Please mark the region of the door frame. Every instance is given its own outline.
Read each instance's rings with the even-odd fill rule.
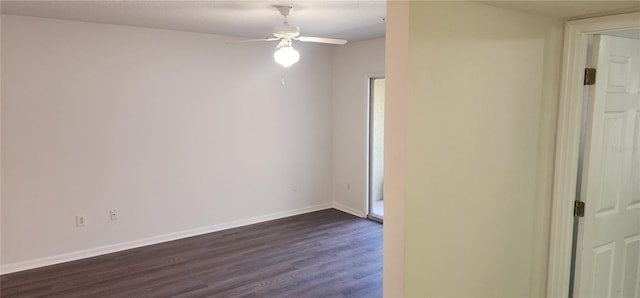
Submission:
[[[376,76],[369,76],[369,88],[368,97],[369,102],[367,106],[368,113],[367,120],[367,150],[368,148],[367,155],[367,218],[381,223],[384,221],[384,215],[380,216],[373,214],[373,207],[372,198],[373,194],[372,190],[373,184],[373,169],[371,165],[372,164],[373,150],[373,143],[372,145],[373,137],[373,100],[374,102],[373,93],[373,81],[381,79],[385,79],[385,75],[380,75]]]
[[[375,221],[382,222],[384,219],[373,216],[370,216],[371,206],[370,207],[371,187],[371,138],[371,129],[372,123],[371,119],[372,103],[372,91],[373,85],[370,83],[375,79],[385,78],[384,72],[370,72],[365,75],[366,97],[366,113],[365,122],[366,130],[365,155],[366,159],[365,162],[366,166],[365,179],[365,184],[366,188],[365,192],[365,208],[364,217]]]
[[[584,86],[583,81],[584,68],[587,62],[587,35],[615,31],[633,29],[640,29],[640,12],[571,21],[566,23],[565,29],[561,84],[558,115],[557,132],[552,201],[550,241],[547,281],[547,297],[567,297],[569,293],[574,219],[573,212],[578,173],[579,151]]]

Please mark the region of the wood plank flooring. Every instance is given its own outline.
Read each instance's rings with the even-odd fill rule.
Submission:
[[[382,297],[382,225],[350,215],[334,209],[320,211],[145,247],[1,276],[0,281],[0,297],[249,297]]]

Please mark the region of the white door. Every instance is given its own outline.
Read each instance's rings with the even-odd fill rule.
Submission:
[[[576,255],[574,297],[640,297],[640,91],[640,40],[630,39],[603,35],[594,37],[593,63],[597,70],[595,83],[589,91],[589,115],[587,122],[582,190],[582,200],[586,202],[585,217],[579,220],[578,237]]]

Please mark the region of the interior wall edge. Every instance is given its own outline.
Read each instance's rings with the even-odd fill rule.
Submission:
[[[383,234],[383,297],[405,297],[406,257],[406,220],[405,216],[407,153],[407,106],[409,85],[408,79],[410,32],[410,9],[413,4],[407,1],[387,1],[387,37],[385,47],[385,69],[386,73],[385,90],[385,141],[384,148],[386,157],[384,163],[384,184],[383,195],[385,199]]]

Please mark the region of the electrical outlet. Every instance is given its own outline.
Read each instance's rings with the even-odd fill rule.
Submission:
[[[292,184],[292,191],[295,192],[297,191],[297,185],[296,184]]]
[[[113,220],[117,220],[119,217],[118,210],[116,209],[112,209],[114,210],[110,210],[109,215],[110,213],[110,219]]]
[[[76,218],[76,227],[85,227],[87,224],[87,220],[86,215],[77,215]]]
[[[347,190],[350,190],[351,188],[351,184],[349,183],[347,183]]]

